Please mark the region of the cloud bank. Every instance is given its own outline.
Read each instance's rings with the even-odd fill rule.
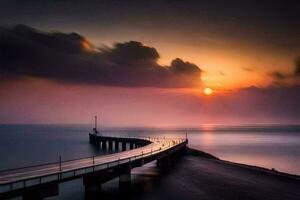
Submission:
[[[295,61],[295,73],[294,71],[296,77],[297,75],[299,78],[300,74],[300,55]]]
[[[281,71],[273,71],[268,73],[268,76],[272,78],[273,80],[273,86],[281,87],[282,85],[283,87],[290,86],[288,87],[300,86],[300,56],[299,56],[295,59],[294,64],[294,70],[290,73],[285,73]]]
[[[117,43],[112,47],[95,48],[87,39],[77,33],[43,32],[24,25],[18,25],[14,27],[0,27],[0,76],[7,78],[35,77],[76,84],[93,84],[111,86],[140,87],[161,87],[165,88],[188,87],[198,87],[201,83],[201,69],[193,63],[186,62],[178,58],[174,59],[169,66],[162,66],[158,64],[159,54],[155,48],[146,46],[137,41],[132,41],[121,43]]]

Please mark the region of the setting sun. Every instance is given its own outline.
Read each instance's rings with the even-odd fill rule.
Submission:
[[[204,94],[208,96],[212,94],[213,92],[214,91],[210,88],[205,88],[204,90]]]

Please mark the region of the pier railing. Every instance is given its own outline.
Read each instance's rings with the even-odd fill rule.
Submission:
[[[22,167],[12,168],[0,170],[0,173],[12,171],[20,170],[37,167],[41,167],[51,165],[56,165],[60,163],[60,161],[53,161],[51,162],[46,162],[39,164],[34,165],[30,165]],[[186,139],[178,138],[168,138],[164,137],[162,138],[156,137],[138,136],[126,136],[126,139],[138,139],[147,140],[151,142],[156,141],[162,139],[167,139],[180,140],[184,140]],[[101,157],[110,155],[114,153],[119,153],[117,152],[112,152],[108,154],[95,155],[91,156],[78,157],[80,158],[62,160],[61,164],[62,163],[64,163],[78,160],[87,159],[92,159],[93,157],[95,158],[101,156]],[[112,135],[114,136],[108,135],[101,135],[101,136],[105,137],[118,138],[122,138],[117,135]],[[1,183],[0,181],[0,185],[1,187]]]
[[[146,137],[131,137],[151,141],[149,142],[160,141],[167,141],[162,144],[159,148],[155,148],[141,151],[133,156],[117,157],[119,155],[110,154],[106,155],[92,156],[76,159],[69,160],[58,162],[54,162],[31,166],[14,169],[11,169],[0,171],[0,174],[6,172],[19,170],[20,172],[25,169],[32,169],[32,171],[42,169],[40,168],[48,166],[52,167],[56,167],[57,171],[49,173],[45,173],[45,175],[41,175],[37,176],[27,177],[23,179],[19,179],[16,181],[6,182],[2,180],[0,183],[0,193],[12,191],[22,189],[33,186],[56,181],[59,182],[70,180],[83,175],[110,168],[120,165],[143,159],[144,158],[159,154],[163,152],[169,152],[175,151],[180,148],[187,143],[187,139],[166,139]],[[63,169],[66,164],[76,161],[81,161],[87,161],[86,166],[81,167],[73,169]],[[113,161],[97,163],[97,158],[115,158]],[[135,151],[139,148],[135,149]]]

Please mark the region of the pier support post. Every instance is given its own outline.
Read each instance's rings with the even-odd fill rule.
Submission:
[[[107,149],[107,141],[106,140],[102,140],[102,149]]]
[[[101,176],[93,175],[86,175],[88,176],[83,176],[83,181],[85,192],[85,198],[88,199],[92,199],[90,198],[96,195],[98,196],[101,192],[103,180],[101,180]]]
[[[134,145],[131,141],[130,144],[130,149],[134,149],[134,146],[132,145]]]
[[[114,146],[115,144],[114,150],[117,151],[119,150],[119,142],[118,141],[114,141]]]
[[[43,185],[25,192],[23,195],[23,200],[41,200],[47,197],[58,195],[59,191],[58,183],[53,183],[49,184]]]
[[[119,176],[119,189],[123,191],[125,191],[129,189],[131,185],[131,171],[129,168],[128,171],[125,172]]]
[[[101,194],[102,187],[100,183],[98,185],[90,186],[86,185],[84,186],[85,188],[85,192],[84,190],[85,194],[83,195],[85,195],[85,199],[93,199],[91,198],[95,196],[95,195],[99,196],[99,194]]]
[[[43,196],[39,193],[33,192],[28,192],[23,195],[23,200],[43,200]]]
[[[126,151],[126,142],[122,142],[122,151]]]
[[[84,185],[85,190],[85,194],[87,194],[92,191],[95,190],[93,191],[97,190],[97,192],[101,192],[102,188],[102,184],[100,183],[96,184],[98,185],[91,185],[93,186],[89,185]]]
[[[113,141],[111,140],[108,141],[109,145],[109,150],[112,150],[113,148]]]
[[[166,156],[163,158],[157,160],[157,167],[158,167],[163,170],[168,170],[170,168],[171,164],[170,156],[168,156],[170,155]]]

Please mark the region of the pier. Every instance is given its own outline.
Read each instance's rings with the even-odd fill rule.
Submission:
[[[165,170],[174,165],[176,160],[184,154],[188,140],[184,139],[157,138],[115,137],[101,136],[93,133],[89,135],[89,140],[92,145],[96,145],[100,148],[110,150],[115,150],[116,153],[106,155],[94,156],[86,158],[59,162],[8,170],[0,171],[0,199],[7,199],[15,197],[22,196],[24,200],[28,200],[43,199],[50,196],[54,196],[59,194],[59,183],[65,182],[82,177],[86,192],[96,187],[101,191],[101,185],[115,178],[119,177],[119,186],[120,190],[130,187],[131,179],[131,170],[136,167],[142,167],[143,165],[153,161],[157,161],[157,166]]]

